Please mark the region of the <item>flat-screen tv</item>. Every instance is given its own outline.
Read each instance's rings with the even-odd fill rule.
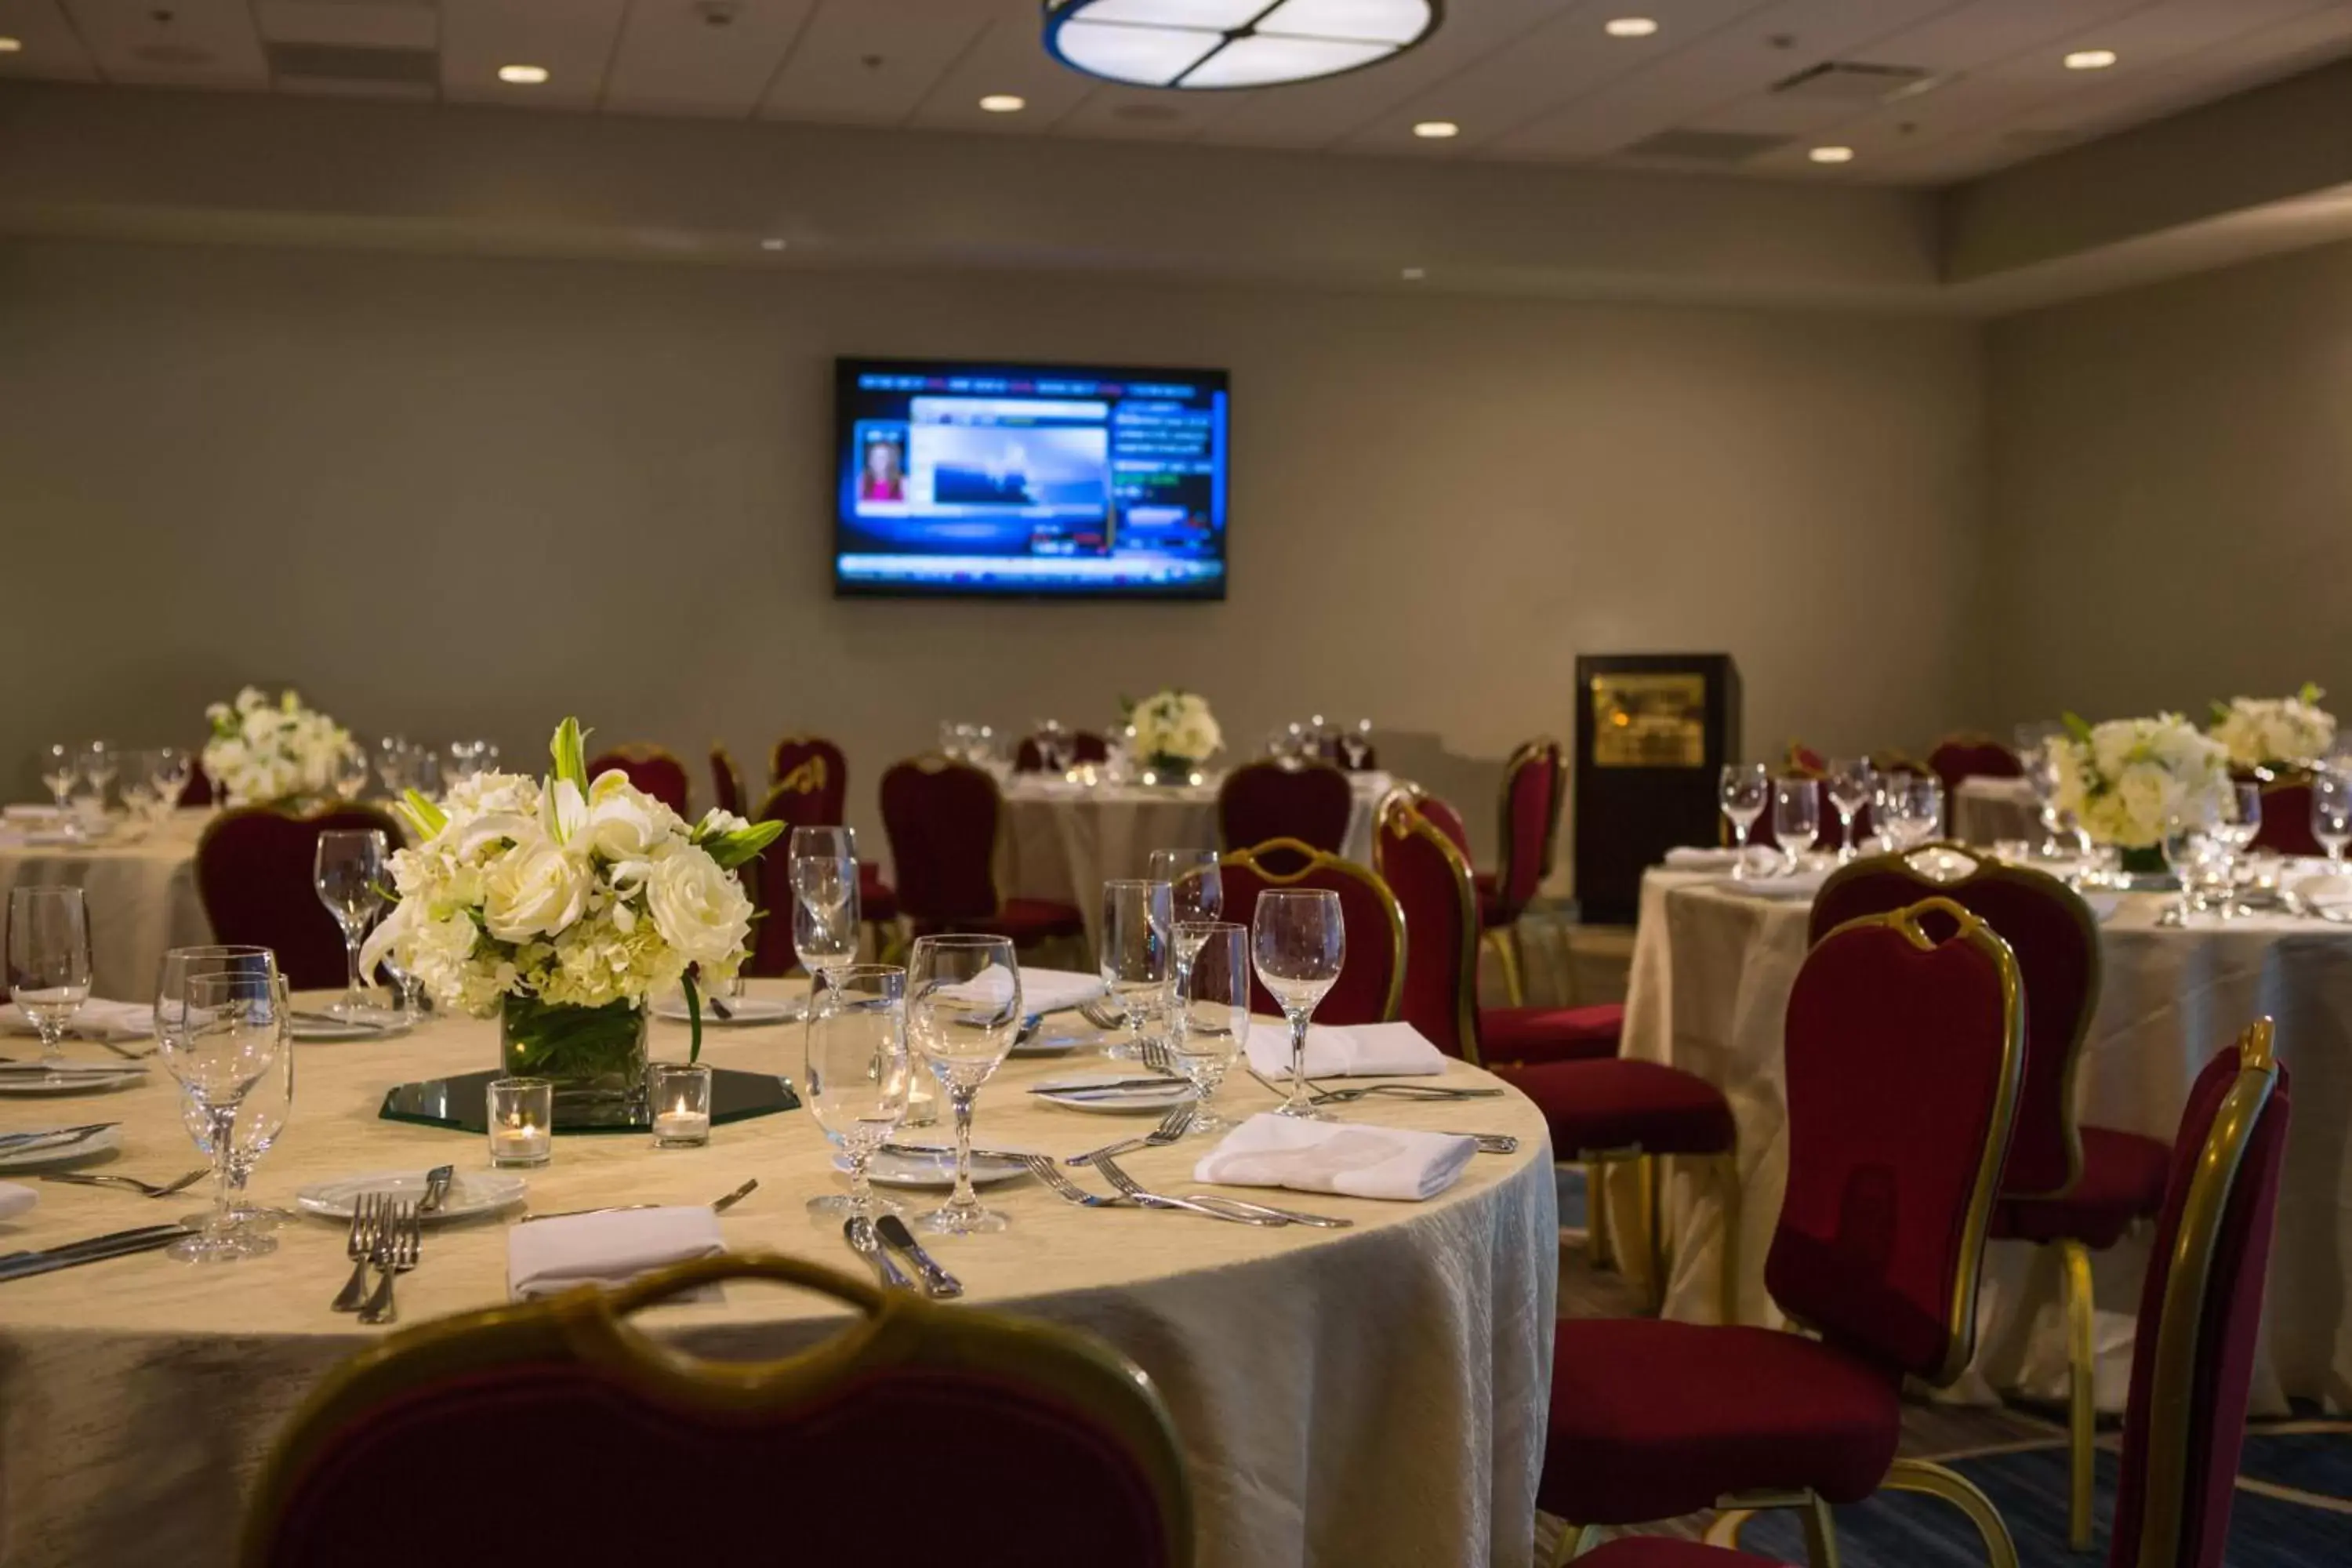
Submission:
[[[1225,595],[1229,395],[1223,371],[843,358],[836,362],[835,592],[840,595],[1222,599]]]

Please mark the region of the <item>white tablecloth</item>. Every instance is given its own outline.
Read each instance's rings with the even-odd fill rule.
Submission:
[[[2346,1139],[2346,1106],[2352,1103],[2352,929],[2277,916],[2169,930],[2154,924],[2167,900],[2137,894],[2101,927],[2104,985],[2077,1078],[2083,1120],[2171,1141],[2190,1084],[2205,1062],[2260,1014],[2276,1016],[2278,1053],[2294,1076],[2294,1106],[2255,1384],[2257,1409],[2277,1413],[2289,1394],[2352,1404],[2352,1140]],[[1761,1276],[1787,1168],[1781,1043],[1786,1005],[1805,947],[1809,900],[1767,900],[1732,891],[1710,876],[1653,869],[1643,880],[1622,1053],[1694,1070],[1725,1089],[1738,1122],[1741,1193],[1741,1321],[1777,1323]],[[1970,1391],[2016,1387],[2053,1399],[2063,1394],[2065,1365],[2055,1257],[2021,1242],[1995,1242],[1987,1253],[1979,1350]],[[1678,1237],[1667,1315],[1710,1321],[1714,1318],[1723,1210],[1704,1170],[1678,1173],[1672,1188],[1670,1232]],[[2094,1258],[2102,1409],[2121,1410],[2147,1247],[2144,1230]]]
[[[1211,786],[1150,787],[1126,785],[1081,786],[1045,781],[1035,775],[1016,775],[1003,786],[1008,820],[1001,886],[1008,895],[1076,903],[1086,920],[1090,945],[1099,940],[1100,885],[1106,879],[1145,876],[1152,849],[1218,847],[1215,788]],[[1342,853],[1350,859],[1370,866],[1377,808],[1395,783],[1390,774],[1378,771],[1351,774],[1352,809]]]
[[[1076,1209],[1027,1178],[986,1194],[1013,1222],[1003,1235],[931,1244],[976,1304],[1034,1315],[1098,1332],[1139,1362],[1156,1380],[1186,1447],[1197,1504],[1201,1564],[1527,1563],[1548,1400],[1557,1277],[1555,1185],[1542,1118],[1517,1093],[1469,1104],[1362,1108],[1360,1119],[1402,1126],[1508,1131],[1523,1140],[1516,1156],[1480,1155],[1451,1191],[1420,1205],[1316,1195],[1276,1200],[1357,1220],[1353,1230],[1256,1229],[1171,1212]],[[285,1419],[325,1372],[377,1333],[326,1309],[346,1272],[341,1226],[313,1220],[281,1234],[277,1255],[200,1270],[148,1254],[0,1285],[0,1560],[14,1568],[164,1563],[193,1568],[228,1563],[245,1491]],[[658,1152],[633,1134],[559,1138],[554,1164],[530,1175],[531,1204],[543,1212],[615,1203],[709,1201],[755,1174],[763,1184],[719,1222],[730,1247],[782,1250],[857,1271],[835,1227],[812,1225],[802,1201],[832,1182],[828,1150],[805,1110],[718,1127],[708,1149]],[[494,1026],[457,1019],[380,1046],[299,1046],[298,1114],[253,1184],[258,1199],[289,1205],[300,1183],[373,1171],[483,1163],[480,1137],[378,1120],[381,1093],[392,1082],[493,1065]],[[830,1301],[768,1287],[740,1286],[722,1302],[663,1308],[641,1320],[665,1339],[709,1355],[768,1358],[808,1345],[843,1321]],[[0,1131],[120,1116],[126,1147],[112,1168],[167,1179],[196,1163],[165,1082],[108,1097],[0,1100]],[[429,1231],[419,1268],[398,1285],[404,1322],[496,1302],[505,1291],[505,1219]],[[1149,1125],[1037,1104],[1019,1091],[1066,1061],[1011,1061],[979,1098],[979,1139],[1068,1154]],[[47,1246],[177,1214],[194,1205],[45,1184],[36,1210],[0,1227],[0,1250]],[[704,1057],[715,1065],[801,1075],[796,1030],[711,1031]],[[1187,1192],[1198,1141],[1134,1155],[1132,1174]],[[1236,1110],[1272,1107],[1273,1096],[1239,1073],[1223,1093]],[[655,1024],[655,1055],[683,1056],[684,1026]]]
[[[2032,786],[2026,779],[1975,776],[1962,779],[1955,791],[1952,805],[1953,836],[1964,843],[1990,846],[2003,840],[2040,841],[2045,835]]]
[[[213,939],[193,880],[193,859],[196,843],[212,812],[184,808],[150,831],[136,836],[120,826],[110,838],[89,847],[26,845],[18,835],[0,831],[0,898],[17,885],[61,884],[83,887],[90,926],[94,994],[121,999],[150,998],[162,954],[172,947],[206,942]]]

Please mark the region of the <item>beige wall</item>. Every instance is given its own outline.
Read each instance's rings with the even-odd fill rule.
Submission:
[[[1569,732],[1578,651],[1729,648],[1744,667],[1751,752],[1797,734],[1832,748],[1923,739],[1979,700],[1972,599],[1981,530],[1979,331],[1966,322],[1024,278],[740,270],[602,262],[431,258],[332,251],[17,240],[0,246],[0,471],[5,477],[8,701],[0,707],[0,750],[23,790],[37,743],[101,730],[128,745],[193,737],[203,703],[245,681],[290,680],[362,732],[489,733],[530,759],[559,716],[575,710],[606,740],[655,739],[695,754],[716,734],[751,759],[783,727],[823,729],[847,745],[861,821],[884,762],[926,745],[940,715],[1104,721],[1117,695],[1173,681],[1205,690],[1241,746],[1309,707],[1376,718],[1396,763],[1466,798],[1484,837],[1495,762],[1531,731]],[[835,602],[827,580],[830,357],[839,352],[1227,365],[1236,394],[1233,598],[1211,607]]]
[[[2352,696],[2352,246],[2338,245],[2000,321],[1990,328],[1989,380],[1992,496],[1986,645],[1993,673],[1991,712],[2005,722],[2074,710],[2095,719],[2173,707],[2201,718],[2210,699],[2279,694],[2312,679],[2333,689],[2339,713]]]

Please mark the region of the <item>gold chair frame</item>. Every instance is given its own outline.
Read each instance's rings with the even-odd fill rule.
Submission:
[[[1516,844],[1515,816],[1512,807],[1515,783],[1521,770],[1539,761],[1551,765],[1553,782],[1545,837],[1538,858],[1538,882],[1551,871],[1559,823],[1564,807],[1567,777],[1564,749],[1555,737],[1543,734],[1518,744],[1507,761],[1498,796],[1498,860],[1496,881],[1499,891],[1514,863]],[[1516,919],[1508,925],[1481,930],[1480,941],[1493,944],[1503,975],[1507,997],[1513,1007],[1526,1005],[1524,970]]]
[[[1249,847],[1227,850],[1219,856],[1219,866],[1247,870],[1273,889],[1296,886],[1322,869],[1364,884],[1375,893],[1386,915],[1391,958],[1389,984],[1381,1013],[1381,1021],[1395,1020],[1402,994],[1406,945],[1406,927],[1403,913],[1393,891],[1374,870],[1294,838],[1276,837]],[[1265,866],[1261,858],[1275,852],[1304,861],[1296,871],[1277,872]]]

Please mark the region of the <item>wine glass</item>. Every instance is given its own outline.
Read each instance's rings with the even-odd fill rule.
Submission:
[[[167,1252],[177,1260],[199,1263],[221,1262],[275,1251],[275,1239],[254,1230],[238,1230],[230,1207],[231,1167],[239,1110],[247,1096],[285,1053],[290,1019],[285,989],[273,963],[266,972],[253,966],[211,970],[187,974],[183,994],[184,1011],[176,1027],[158,1036],[158,1051],[168,1069],[195,1101],[205,1119],[205,1132],[201,1144],[210,1155],[215,1176],[215,1203],[203,1232],[173,1243]]]
[[[152,784],[157,795],[159,821],[178,808],[193,776],[194,758],[182,748],[164,746],[152,752]]]
[[[2232,781],[2221,795],[2216,815],[2207,826],[2218,864],[2219,911],[2225,921],[2242,913],[2236,896],[2237,864],[2260,831],[2262,820],[2261,785],[2257,783]]]
[[[794,867],[796,895],[838,903],[847,896],[839,884],[828,880],[836,863],[846,858],[852,864],[851,888],[855,886],[857,852],[854,830],[845,826],[793,827],[787,841],[787,853]],[[799,886],[797,864],[804,858],[825,863],[811,868],[812,890],[804,890]]]
[[[906,970],[894,965],[848,964],[822,973],[811,995],[805,1035],[804,1100],[822,1131],[850,1160],[850,1193],[812,1196],[804,1205],[812,1215],[833,1217],[898,1212],[898,1205],[873,1194],[867,1173],[872,1154],[901,1124],[908,1108],[912,1070],[907,1038]]]
[[[2321,844],[2333,868],[2340,871],[2345,864],[2347,844],[2352,842],[2352,777],[2331,770],[2322,770],[2312,775],[2311,826],[2314,838]]]
[[[1174,920],[1171,885],[1164,880],[1119,879],[1103,882],[1098,969],[1113,1006],[1136,1039],[1134,1047],[1115,1042],[1106,1053],[1121,1058],[1138,1056],[1143,1043],[1160,1038],[1170,1005]]]
[[[438,803],[445,793],[447,774],[442,753],[429,747],[419,746],[411,749],[406,761],[406,785],[429,801]]]
[[[1772,816],[1775,835],[1785,862],[1785,871],[1792,875],[1801,868],[1803,856],[1815,843],[1819,828],[1820,787],[1816,780],[1797,775],[1774,781]]]
[[[365,789],[370,777],[370,767],[367,756],[355,746],[347,745],[337,752],[330,763],[329,783],[331,793],[338,798],[346,802],[356,800]]]
[[[1177,925],[1179,950],[1189,947],[1192,956],[1181,972],[1171,1042],[1176,1066],[1194,1089],[1197,1101],[1185,1135],[1213,1134],[1228,1131],[1236,1124],[1214,1112],[1213,1099],[1244,1045],[1250,1026],[1248,929],[1235,922],[1186,921]]]
[[[1748,845],[1753,825],[1764,812],[1771,796],[1769,770],[1760,763],[1725,764],[1719,775],[1718,796],[1722,812],[1731,825],[1737,853],[1732,873],[1735,879],[1745,879],[1748,874]]]
[[[1872,807],[1874,823],[1887,850],[1899,851],[1906,847],[1909,837],[1908,821],[1913,803],[1913,788],[1917,776],[1906,769],[1896,768],[1880,773]]]
[[[2160,847],[2168,870],[2176,880],[2178,896],[2175,905],[2160,917],[2160,923],[2169,926],[2185,926],[2197,907],[2201,866],[2210,858],[2210,842],[2203,823],[2174,816],[2167,818]]]
[[[1368,718],[1360,718],[1354,724],[1338,732],[1338,743],[1345,767],[1351,772],[1360,772],[1365,769],[1373,754],[1372,735],[1372,721]]]
[[[860,914],[857,862],[848,858],[822,858],[804,855],[791,861],[794,885],[793,913],[794,949],[803,967],[819,979],[855,964],[859,944]]]
[[[1945,818],[1946,793],[1941,779],[1931,774],[1914,777],[1910,785],[1905,825],[1907,843],[1915,846],[1939,837]]]
[[[97,807],[97,815],[103,816],[107,804],[108,790],[116,778],[120,766],[120,752],[110,741],[98,740],[85,743],[80,755],[80,774],[91,790]]]
[[[1055,776],[1066,775],[1073,762],[1073,746],[1067,732],[1058,720],[1047,719],[1037,723],[1032,736],[1042,766],[1048,774]]]
[[[79,754],[72,746],[60,742],[48,745],[40,756],[40,775],[43,783],[51,791],[62,826],[71,823],[70,799],[73,789],[80,775]]]
[[[1171,915],[1176,923],[1175,983],[1179,995],[1182,994],[1182,980],[1194,950],[1187,947],[1186,925],[1220,921],[1223,911],[1221,858],[1217,851],[1210,849],[1155,849],[1148,859],[1150,879],[1169,881],[1171,890]]]
[[[10,890],[6,944],[10,998],[38,1032],[45,1063],[63,1059],[62,1043],[68,1024],[89,997],[91,981],[91,953],[83,889],[77,886],[20,886]]]
[[[1330,889],[1268,889],[1259,897],[1254,919],[1253,945],[1256,976],[1282,1008],[1290,1029],[1293,1083],[1279,1114],[1309,1119],[1328,1119],[1310,1100],[1304,1069],[1306,1040],[1312,1012],[1339,979],[1345,958],[1344,921],[1338,894]]]
[[[122,761],[123,772],[117,791],[128,815],[137,825],[152,828],[155,820],[156,792],[152,780],[152,754],[141,750],[126,753]]]
[[[939,1233],[961,1236],[1003,1230],[1005,1217],[982,1206],[971,1186],[970,1173],[972,1112],[977,1092],[1007,1055],[1023,1016],[1022,986],[1013,942],[1003,937],[952,935],[919,937],[909,955],[907,1016],[910,1043],[948,1093],[956,1121],[955,1190],[944,1206],[923,1218],[927,1228]]]
[[[232,1218],[240,1234],[271,1230],[298,1220],[289,1211],[246,1202],[242,1194],[257,1163],[276,1142],[290,1112],[296,1054],[290,1047],[280,1051],[277,1065],[256,1084],[239,1108],[230,1151],[229,1178]],[[191,973],[231,972],[275,973],[275,954],[268,948],[227,943],[170,949],[159,963],[153,1012],[156,1038],[184,1026],[186,978]],[[182,1090],[182,1121],[201,1152],[210,1156],[211,1122],[199,1101]],[[201,1228],[205,1215],[184,1216],[182,1223]],[[283,1000],[284,976],[277,977]]]
[[[412,747],[404,736],[390,734],[380,737],[375,748],[375,773],[389,798],[399,799],[406,786],[406,766]]]
[[[347,951],[347,989],[344,996],[327,1009],[335,1016],[360,1022],[369,1011],[368,995],[362,984],[359,955],[364,935],[386,903],[383,883],[387,848],[384,833],[376,829],[333,829],[321,832],[314,847],[314,889],[341,928]]]
[[[1838,856],[1841,864],[1853,859],[1857,854],[1856,815],[1871,802],[1875,785],[1875,774],[1867,758],[1832,760],[1827,773],[1828,795],[1840,821],[1841,841]]]

